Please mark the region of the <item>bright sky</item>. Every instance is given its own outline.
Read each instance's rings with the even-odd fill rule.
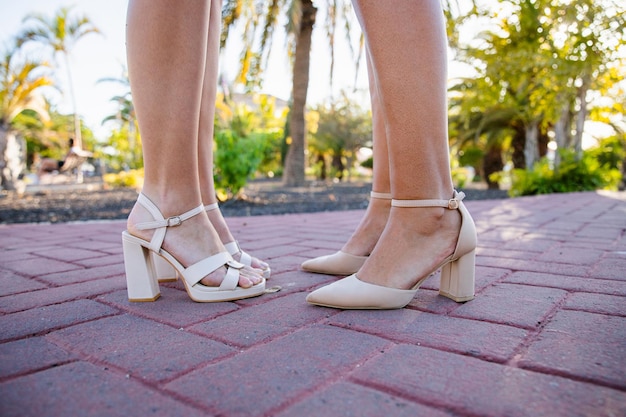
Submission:
[[[78,41],[71,52],[71,64],[78,111],[99,139],[104,139],[108,131],[107,127],[101,126],[101,120],[116,112],[116,104],[111,101],[112,96],[125,92],[114,83],[96,83],[103,78],[119,78],[126,64],[125,43],[125,27],[126,11],[128,0],[46,0],[0,0],[0,50],[5,50],[10,39],[23,27],[22,20],[28,14],[34,12],[51,16],[61,7],[74,5],[73,12],[79,15],[84,14],[100,29],[102,35],[90,34]],[[314,32],[309,100],[310,104],[319,103],[329,96],[328,68],[330,67],[330,59],[323,28],[323,21],[320,17],[318,27]],[[273,51],[263,91],[283,99],[288,99],[291,91],[291,80],[289,64],[284,56],[284,40],[277,37],[274,42]],[[348,55],[342,52],[336,65],[335,82],[335,89],[352,89],[354,77],[353,68],[348,60],[340,60]],[[233,34],[222,61],[222,72],[229,78],[234,77],[237,70],[238,48],[234,44],[238,35]],[[71,113],[72,109],[70,99],[59,94],[53,98],[62,113]],[[56,73],[60,86],[66,85],[65,71],[63,67]],[[359,88],[367,89],[366,75],[362,73],[359,78]],[[282,27],[278,27],[277,34],[283,34]],[[359,95],[365,100],[366,94]],[[337,38],[343,38],[343,32]]]

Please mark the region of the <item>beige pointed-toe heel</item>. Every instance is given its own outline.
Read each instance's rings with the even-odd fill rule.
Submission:
[[[178,277],[176,271],[169,263],[159,256],[153,256],[154,265],[159,282],[176,282]],[[237,241],[225,243],[223,244],[232,257],[240,253],[240,258],[238,262],[246,266],[252,267],[252,256],[241,249]],[[271,269],[268,264],[265,268],[261,269],[263,277],[268,280],[271,276]],[[218,203],[215,203],[204,206],[204,210],[207,212],[218,208]]]
[[[187,220],[203,212],[205,208],[201,205],[178,216],[174,216],[166,219],[155,205],[145,195],[139,194],[137,203],[142,206],[153,216],[154,220],[148,222],[140,223],[135,226],[138,230],[155,230],[152,239],[148,241],[132,235],[127,231],[122,232],[123,249],[128,295],[129,301],[155,301],[160,295],[158,277],[153,260],[154,254],[165,260],[175,271],[177,275],[181,277],[190,298],[198,302],[212,302],[236,300],[261,295],[265,290],[265,280],[248,288],[238,287],[240,271],[244,265],[233,260],[231,255],[227,252],[222,252],[208,257],[188,267],[184,267],[176,258],[162,248],[163,243],[168,228],[178,226]],[[222,267],[226,267],[226,273],[222,282],[219,287],[210,287],[202,284],[201,279]]]
[[[356,273],[362,266],[368,258],[368,256],[358,256],[347,253],[340,250],[330,255],[326,255],[311,259],[306,261],[301,264],[301,269],[305,271],[310,272],[332,275],[348,275]],[[391,194],[387,193],[381,193],[372,191],[370,194],[371,198],[387,200],[391,200]]]
[[[474,221],[462,202],[465,195],[455,191],[452,200],[392,200],[392,207],[442,207],[452,210],[459,210],[462,218],[462,223],[457,242],[454,252],[431,272],[419,278],[413,287],[407,290],[386,287],[363,282],[354,274],[348,277],[316,290],[307,296],[307,302],[317,305],[343,309],[393,309],[402,308],[408,304],[413,298],[421,284],[434,272],[441,268],[440,294],[457,302],[469,301],[474,297],[476,232]]]

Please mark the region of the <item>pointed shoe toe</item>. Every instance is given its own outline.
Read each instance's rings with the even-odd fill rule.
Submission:
[[[395,309],[402,308],[408,304],[413,298],[418,289],[406,290],[396,289],[372,284],[359,280],[355,273],[354,274],[336,282],[318,289],[309,294],[306,299],[308,303],[321,306],[345,309]]]
[[[332,275],[348,275],[356,273],[358,271],[368,258],[367,256],[360,256],[352,255],[342,251],[337,251],[336,253],[315,258],[306,261],[302,263],[301,267],[304,271]]]

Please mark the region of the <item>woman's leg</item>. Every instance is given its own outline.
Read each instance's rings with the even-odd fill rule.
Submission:
[[[143,145],[145,172],[143,192],[160,210],[165,217],[176,216],[202,204],[198,174],[198,131],[202,85],[205,69],[210,1],[174,2],[167,0],[132,0],[129,4],[127,21],[127,46],[129,77]],[[204,211],[177,226],[168,228],[163,244],[164,248],[186,266],[225,250]],[[153,220],[150,214],[140,205],[135,205],[128,219],[128,229],[131,234],[146,239],[151,238],[152,232],[136,229],[135,224]],[[241,273],[239,285],[246,288],[262,280],[251,270],[245,270]],[[220,285],[226,268],[222,268],[202,280],[205,285]]]
[[[453,189],[450,174],[447,135],[447,103],[446,98],[447,68],[445,27],[440,3],[436,0],[415,1],[411,0],[397,1],[392,4],[375,0],[354,0],[355,8],[365,35],[371,58],[372,67],[385,125],[389,157],[391,192],[394,199],[452,199]],[[447,210],[443,208],[421,208],[413,209],[393,207],[386,227],[370,257],[358,273],[359,280],[394,288],[409,289],[420,278],[429,273],[454,251],[460,229],[461,217],[457,210]]]
[[[357,228],[339,252],[329,255],[322,256],[302,262],[302,269],[306,271],[335,275],[349,275],[359,270],[374,248],[384,229],[390,212],[391,204],[389,169],[389,161],[385,128],[381,102],[373,73],[369,52],[366,52],[372,111],[373,144],[374,156],[372,194],[366,211]]]
[[[373,152],[373,175],[372,190],[377,193],[390,194],[391,192],[387,141],[381,103],[375,79],[373,73],[369,51],[366,53],[372,113]],[[367,256],[372,252],[386,224],[391,206],[390,198],[371,198],[364,216],[354,233],[342,248],[343,252],[359,256]]]
[[[198,144],[200,191],[201,190],[203,204],[208,205],[217,203],[213,173],[213,145],[215,105],[219,66],[218,62],[221,19],[221,0],[212,0],[209,19],[209,28],[207,42],[207,58],[202,89],[202,97],[200,111],[200,122],[198,128],[199,139]],[[209,219],[216,230],[222,242],[226,244],[235,241],[220,210],[215,209],[207,212]],[[252,257],[252,267],[266,269],[268,264]],[[239,259],[240,254],[234,254],[235,259]]]

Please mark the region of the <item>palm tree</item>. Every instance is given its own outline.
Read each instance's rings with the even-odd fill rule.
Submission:
[[[288,186],[297,186],[303,184],[305,179],[305,109],[308,91],[310,54],[312,35],[317,15],[317,9],[311,0],[226,0],[223,10],[223,18],[222,47],[225,43],[231,27],[239,20],[245,19],[244,36],[244,46],[241,57],[241,70],[237,79],[248,87],[253,88],[261,84],[263,71],[272,47],[272,37],[282,10],[287,18],[286,30],[290,40],[288,54],[293,59],[292,100],[288,129],[290,133],[289,148],[284,164],[283,183]],[[334,66],[334,41],[337,27],[341,19],[347,31],[351,31],[350,22],[347,16],[349,9],[347,0],[326,0],[327,20],[325,26],[331,50],[331,70],[329,79],[332,84],[332,70]],[[257,34],[260,38],[257,42]]]
[[[41,118],[46,119],[48,115],[44,98],[36,93],[41,87],[53,85],[52,80],[41,70],[45,63],[29,60],[20,60],[17,52],[19,47],[15,46],[5,52],[0,63],[0,188],[9,189],[14,189],[17,178],[23,168],[23,161],[10,155],[10,150],[18,144],[18,135],[13,126],[13,122],[17,116],[25,110],[30,109],[39,114]]]
[[[124,158],[124,163],[130,167],[139,167],[143,165],[143,160],[139,132],[136,123],[136,115],[131,93],[127,69],[123,68],[121,77],[111,77],[99,79],[96,83],[114,83],[124,88],[123,93],[112,97],[110,101],[117,103],[117,110],[112,114],[104,118],[101,123],[103,124],[112,122],[116,124],[119,130],[110,137],[110,141],[123,140],[126,144],[118,144],[114,147],[128,149]],[[115,144],[109,143],[113,146]]]
[[[70,97],[73,108],[74,128],[74,142],[76,147],[82,147],[82,139],[80,121],[78,115],[69,56],[72,48],[79,39],[90,33],[101,33],[86,16],[70,16],[71,7],[62,7],[50,18],[42,14],[30,14],[23,19],[24,23],[32,23],[31,27],[25,29],[18,38],[19,45],[29,41],[34,41],[51,47],[54,55],[61,55],[65,65],[67,73],[68,87]]]

